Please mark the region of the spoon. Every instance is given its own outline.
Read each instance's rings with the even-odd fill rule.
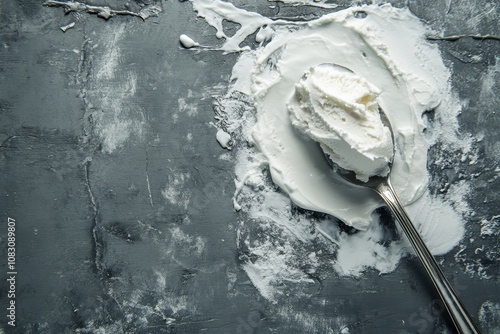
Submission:
[[[356,185],[370,188],[374,190],[379,194],[396,218],[419,258],[438,292],[457,330],[461,334],[479,334],[480,332],[472,320],[459,298],[457,294],[449,282],[438,264],[421,237],[399,199],[390,181],[390,172],[385,176],[371,176],[367,182],[359,181],[353,171],[344,169],[332,162],[325,153],[325,157],[332,168],[334,168],[339,175],[349,182]],[[393,144],[394,143],[394,135],[392,127],[384,111],[379,106],[379,111],[383,124],[390,130]],[[342,66],[332,63],[326,64],[326,63],[319,66],[334,66],[339,70],[352,72],[351,70]],[[394,155],[394,153],[388,167],[391,169]],[[393,145],[393,153],[395,149]]]

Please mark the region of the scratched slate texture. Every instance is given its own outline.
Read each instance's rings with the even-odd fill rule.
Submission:
[[[237,55],[218,52],[186,52],[178,43],[179,34],[195,35],[201,44],[216,45],[214,30],[197,18],[189,1],[133,1],[126,6],[120,1],[88,2],[137,12],[145,5],[162,7],[162,13],[146,20],[124,15],[105,20],[89,13],[64,13],[62,8],[48,8],[39,1],[0,1],[0,206],[3,223],[10,217],[16,219],[17,238],[16,327],[8,326],[2,313],[0,332],[15,333],[337,333],[348,327],[350,333],[454,333],[416,258],[405,258],[394,273],[381,276],[371,271],[359,279],[340,278],[330,269],[310,292],[310,297],[287,296],[286,304],[270,303],[260,295],[239,265],[245,250],[237,247],[236,225],[246,218],[233,210],[231,197],[234,191],[232,153],[221,148],[215,140],[213,97],[224,93]],[[469,204],[479,214],[468,221],[468,235],[477,235],[481,218],[497,216],[500,184],[496,169],[500,153],[499,111],[499,41],[464,38],[454,41],[438,41],[448,66],[452,68],[454,89],[468,104],[459,118],[462,131],[484,137],[477,145],[481,164],[469,165],[458,158],[445,169],[445,174],[429,166],[436,183],[476,174]],[[474,240],[464,252],[467,259],[459,262],[456,250],[439,259],[476,320],[483,302],[500,303],[498,288],[498,234],[479,243],[487,246],[489,252],[474,252]],[[406,3],[419,18],[446,35],[467,34],[500,34],[497,2],[487,1],[434,2],[413,0]],[[275,3],[234,1],[237,6],[273,17],[317,17],[328,10]],[[492,308],[480,324],[485,333],[500,333],[500,313]],[[1,277],[6,276],[6,227],[1,229]],[[0,281],[0,308],[5,311],[7,284],[5,278]],[[482,266],[490,279],[467,273],[471,266]],[[315,317],[306,320],[292,310],[304,309]],[[58,28],[72,22],[76,25],[64,33]],[[438,149],[428,152],[431,160]],[[336,328],[332,319],[341,319]],[[495,81],[488,86],[484,78]],[[340,2],[341,9],[350,3]]]

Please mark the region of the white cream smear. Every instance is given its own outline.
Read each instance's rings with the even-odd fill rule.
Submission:
[[[394,130],[395,152],[391,175],[393,185],[433,254],[443,254],[451,250],[461,239],[464,233],[463,220],[469,209],[461,201],[467,190],[466,183],[451,187],[446,198],[431,194],[428,188],[427,148],[437,142],[452,149],[459,140],[456,116],[462,106],[452,97],[449,71],[444,65],[438,48],[425,40],[426,27],[406,9],[398,9],[388,5],[355,7],[332,13],[310,22],[292,22],[273,20],[220,1],[192,0],[194,9],[214,28],[223,42],[219,49],[225,52],[243,52],[234,67],[227,95],[219,99],[221,124],[231,138],[236,157],[236,191],[233,204],[246,215],[237,228],[238,246],[251,256],[242,265],[252,282],[266,299],[275,300],[284,293],[282,281],[295,284],[298,292],[305,283],[315,283],[310,275],[321,275],[323,268],[333,268],[339,275],[358,276],[371,267],[384,274],[395,269],[400,259],[412,251],[404,238],[388,241],[374,211],[383,204],[372,190],[353,186],[334,173],[326,162],[318,144],[295,129],[290,116],[295,115],[296,126],[308,132],[299,119],[305,117],[295,102],[296,85],[307,71],[322,63],[335,63],[350,69],[370,85],[369,100],[373,98],[385,112]],[[350,235],[328,216],[320,216],[295,210],[289,199],[299,207],[331,215],[361,231]],[[240,29],[231,37],[224,35],[223,19],[240,24]],[[255,31],[259,45],[255,50],[241,44]],[[425,111],[435,109],[435,116],[432,126],[426,130]],[[388,139],[382,127],[376,135],[382,144]],[[360,170],[360,178],[372,172]],[[314,243],[316,250],[304,246]],[[334,258],[321,256],[334,253]],[[332,148],[340,147],[332,141]],[[380,158],[385,160],[382,148]],[[269,182],[268,171],[274,183]],[[386,173],[383,167],[378,173]]]
[[[309,69],[295,86],[295,93],[288,104],[288,108],[293,125],[300,131],[318,143],[329,159],[342,168],[354,172],[357,179],[366,182],[372,176],[387,176],[390,170],[389,165],[392,161],[393,153],[393,145],[390,129],[382,122],[377,101],[380,91],[362,77],[347,69],[333,64],[320,64]]]
[[[267,157],[273,181],[286,191],[294,202],[302,208],[330,214],[359,229],[367,229],[371,221],[372,211],[383,204],[371,190],[349,185],[340,177],[331,172],[315,142],[307,140],[296,134],[288,118],[286,103],[294,93],[295,85],[307,69],[322,63],[332,62],[350,69],[380,89],[379,105],[386,112],[395,133],[396,150],[391,178],[393,185],[405,204],[411,203],[423,195],[427,187],[427,174],[426,169],[428,145],[423,135],[424,125],[421,114],[439,105],[439,92],[435,88],[433,74],[424,68],[427,63],[420,58],[427,59],[429,63],[435,63],[440,57],[438,50],[424,42],[421,23],[407,12],[388,7],[363,7],[368,16],[362,19],[355,17],[356,9],[351,9],[337,12],[308,23],[306,27],[294,32],[280,34],[257,54],[255,69],[252,77],[254,94],[258,112],[258,117],[253,136],[259,148]],[[405,25],[395,29],[393,25],[403,21]],[[270,71],[271,64],[276,67]],[[398,43],[391,48],[391,43]],[[404,20],[397,21],[403,16]]]

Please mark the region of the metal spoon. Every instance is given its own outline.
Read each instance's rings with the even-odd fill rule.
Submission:
[[[449,282],[438,264],[419,234],[400,201],[390,182],[390,172],[386,177],[376,176],[371,176],[367,182],[363,182],[357,179],[353,171],[346,170],[336,165],[325,155],[325,157],[331,166],[335,169],[338,174],[351,183],[356,185],[374,189],[382,198],[396,218],[422,263],[438,292],[447,310],[450,315],[457,330],[461,334],[480,333],[473,321],[460,300],[457,294]],[[385,126],[389,128],[394,144],[394,135],[393,130],[385,112],[379,107],[381,119]],[[326,66],[330,65],[342,70],[352,72],[351,70],[336,64],[322,64],[319,66]],[[388,166],[392,169],[392,160]]]

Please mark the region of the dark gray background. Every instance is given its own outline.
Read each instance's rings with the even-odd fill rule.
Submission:
[[[237,249],[235,227],[245,217],[234,212],[232,205],[234,162],[218,159],[225,151],[215,142],[213,97],[224,90],[206,91],[206,87],[226,86],[237,55],[218,52],[188,52],[180,47],[178,39],[183,32],[195,37],[202,44],[217,45],[213,29],[195,14],[189,1],[131,1],[130,10],[139,10],[142,3],[162,6],[161,15],[143,21],[135,16],[116,16],[107,21],[86,13],[64,15],[62,8],[45,8],[39,0],[0,1],[0,170],[1,226],[0,277],[6,277],[6,217],[17,220],[17,327],[6,326],[6,281],[2,278],[0,320],[5,333],[337,333],[345,324],[351,333],[438,333],[452,331],[416,258],[405,258],[394,273],[382,275],[370,271],[360,279],[340,278],[330,270],[310,299],[287,297],[274,304],[263,299],[239,266],[243,250]],[[496,83],[489,95],[484,92],[482,78],[488,74],[498,81],[499,41],[464,38],[454,42],[437,40],[447,64],[453,71],[453,88],[468,104],[459,119],[464,133],[485,135],[477,147],[481,162],[470,166],[458,157],[442,172],[431,170],[435,185],[461,179],[474,179],[469,203],[476,213],[467,222],[467,248],[459,257],[456,250],[441,258],[445,270],[476,320],[480,305],[487,300],[498,303],[498,235],[478,241],[479,220],[497,215],[500,184],[495,170],[499,159],[499,89]],[[443,29],[445,34],[499,34],[497,1],[455,2],[407,1],[411,10],[434,29]],[[271,17],[318,16],[327,10],[272,3],[278,7],[271,10],[268,2],[231,1],[239,6]],[[127,128],[129,135],[118,148],[107,152],[100,127],[122,121],[139,125]],[[182,185],[190,193],[188,205],[169,203],[161,192],[182,173],[190,173]],[[116,47],[121,52],[114,77],[99,81],[99,70],[110,47]],[[500,333],[500,315],[494,313],[481,325],[485,333]],[[303,309],[314,315],[314,328],[305,326],[306,320],[282,311],[286,308]],[[105,99],[120,105],[122,111],[114,117],[107,115]],[[131,74],[136,76],[137,92],[128,96],[124,90]],[[190,117],[178,102],[182,97],[199,111]],[[91,1],[95,4],[124,9],[120,1]],[[489,279],[469,274],[481,265]],[[74,21],[76,26],[64,33],[58,28]],[[341,316],[345,320],[335,327],[329,319]],[[110,37],[123,30],[115,46]],[[473,252],[485,243],[488,252]],[[431,162],[439,151],[430,150]],[[188,133],[192,133],[192,141],[185,140]],[[204,249],[196,248],[201,239]]]

